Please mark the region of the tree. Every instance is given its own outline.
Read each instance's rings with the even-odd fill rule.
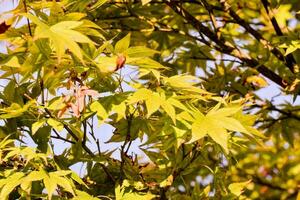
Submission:
[[[0,144],[1,160],[0,199],[181,199],[298,199],[299,181],[299,106],[292,103],[275,100],[275,93],[268,98],[257,94],[270,84],[280,87],[280,95],[291,94],[294,102],[299,94],[299,11],[299,1],[259,0],[250,1],[204,0],[99,0],[17,1],[13,10],[1,14],[0,39],[6,42],[6,52],[1,53],[1,110]],[[99,125],[110,125],[114,130],[108,142],[102,139],[109,133]],[[84,174],[80,174],[69,167],[83,163]],[[104,141],[110,145],[108,152],[101,149]],[[132,148],[133,143],[138,143],[138,148]],[[138,154],[137,149],[144,153]],[[59,148],[64,148],[57,154]]]

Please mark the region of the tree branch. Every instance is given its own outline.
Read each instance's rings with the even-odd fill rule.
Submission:
[[[248,66],[255,69],[263,75],[282,87],[285,88],[287,85],[286,81],[281,78],[280,76],[269,69],[264,65],[259,63],[256,59],[252,58],[247,55],[243,53],[236,47],[235,47],[227,41],[221,36],[219,36],[215,33],[211,31],[208,27],[205,26],[186,10],[175,3],[166,1],[164,2],[174,11],[179,15],[189,22],[193,27],[201,33],[203,34],[215,43],[216,43],[216,46],[214,46],[217,50],[221,52],[235,57],[246,63]]]
[[[275,31],[278,36],[283,36],[283,33],[274,15],[272,11],[269,10],[270,2],[269,4],[268,0],[261,0],[262,3],[267,13],[269,18],[270,18],[272,24]],[[286,62],[290,65],[294,65],[296,64],[296,60],[294,58],[292,54],[288,54],[286,57]],[[294,71],[297,71],[296,67],[295,69],[294,67]],[[286,51],[286,48],[284,48],[284,51]]]
[[[239,15],[235,12],[237,11],[232,10],[230,6],[227,2],[226,0],[223,1],[219,0],[219,1],[223,7],[223,11],[228,13],[235,21],[247,31],[258,41],[262,44],[263,44],[265,48],[268,48],[273,55],[281,61],[294,73],[295,73],[295,67],[296,63],[294,59],[292,60],[282,54],[280,50],[270,44],[270,42],[263,37],[259,32],[251,27],[250,24],[243,19],[239,17]]]
[[[27,23],[28,29],[30,36],[34,36],[32,34],[30,23],[28,17],[27,19]],[[23,4],[25,12],[26,14],[28,12],[27,7],[26,0],[23,0]]]

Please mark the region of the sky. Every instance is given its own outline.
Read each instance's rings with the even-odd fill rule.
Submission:
[[[297,98],[295,102],[293,102],[293,97],[290,95],[283,95],[280,90],[278,86],[270,81],[268,80],[269,86],[261,89],[255,93],[264,99],[269,100],[273,99],[274,105],[279,105],[283,103],[288,102],[293,105],[300,105],[300,98]],[[95,120],[95,127],[99,127],[96,129],[97,135],[96,133],[97,137],[100,141],[101,150],[102,152],[109,151],[120,148],[121,143],[112,143],[106,144],[105,142],[109,140],[112,135],[114,129],[111,125],[107,124],[102,124],[100,127]],[[15,4],[12,3],[12,0],[0,0],[0,23],[3,19],[3,13],[13,8]],[[133,142],[129,151],[129,154],[133,153],[142,156],[146,158],[144,153],[139,149],[139,144],[140,146],[141,142],[138,138],[137,140]],[[60,140],[54,140],[54,153],[59,154],[67,147],[70,145]],[[129,66],[126,66],[124,70],[122,70],[121,75],[125,77],[125,80],[129,81],[130,79],[135,77],[136,75],[135,71]],[[82,175],[84,174],[84,168],[80,163],[70,168],[78,172]],[[0,40],[0,52],[5,52],[5,43]],[[32,146],[36,146],[33,141],[31,141],[28,136],[26,141],[28,145]],[[119,152],[117,149],[113,154],[113,158],[120,158]],[[126,85],[124,85],[125,90],[132,90]],[[91,148],[96,151],[96,147],[95,145]],[[0,84],[5,84],[1,79]],[[144,159],[145,162],[148,159]],[[143,139],[145,142],[146,138]]]

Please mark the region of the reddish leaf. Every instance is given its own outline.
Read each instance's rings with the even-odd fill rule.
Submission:
[[[3,21],[0,25],[0,34],[5,33],[8,29],[10,26],[11,25],[6,25],[5,21],[4,23]]]
[[[126,57],[122,54],[119,54],[117,57],[116,62],[116,67],[115,71],[116,71],[122,68],[122,66],[123,68],[126,61]]]

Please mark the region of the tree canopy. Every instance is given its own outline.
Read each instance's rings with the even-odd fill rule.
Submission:
[[[16,1],[0,1],[4,5],[13,5],[14,9],[0,13],[0,39],[3,50],[0,54],[1,79],[0,101],[0,199],[71,199],[76,200],[107,199],[300,199],[300,148],[299,144],[300,116],[300,105],[296,103],[300,92],[299,64],[300,60],[300,5],[298,0],[94,0],[71,0],[47,1],[20,0]],[[82,173],[73,167],[80,165]],[[291,101],[279,100],[283,96]]]

